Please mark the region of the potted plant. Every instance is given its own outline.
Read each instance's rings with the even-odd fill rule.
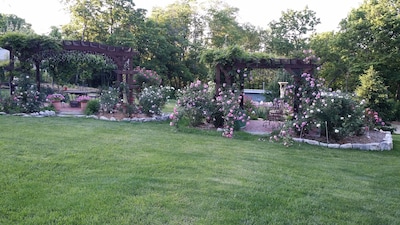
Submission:
[[[59,102],[65,99],[65,98],[62,94],[56,93],[52,94],[51,94],[46,97],[47,100],[51,102],[57,102],[57,101]]]
[[[47,101],[50,101],[54,107],[55,107],[56,111],[60,111],[61,105],[61,101],[65,100],[65,99],[64,95],[57,93],[53,93],[55,94],[51,94],[46,97]]]
[[[91,97],[86,95],[80,95],[82,96],[78,96],[76,99],[76,101],[80,102],[80,105],[81,109],[85,110],[87,105],[87,102],[91,100]]]

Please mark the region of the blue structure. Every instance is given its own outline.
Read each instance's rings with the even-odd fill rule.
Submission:
[[[244,89],[244,95],[251,98],[253,101],[260,102],[262,101],[265,102],[265,93],[266,93],[270,92],[265,90],[259,89]]]

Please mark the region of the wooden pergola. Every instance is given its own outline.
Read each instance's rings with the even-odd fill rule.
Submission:
[[[139,55],[139,51],[134,51],[132,48],[128,47],[112,46],[101,44],[95,42],[77,41],[65,40],[61,42],[64,50],[75,51],[79,51],[87,53],[101,54],[108,57],[117,65],[117,69],[115,71],[117,75],[117,84],[118,84],[124,81],[123,76],[124,74],[126,77],[126,81],[129,89],[128,94],[128,102],[131,103],[133,102],[133,88],[134,90],[133,81],[133,75],[136,73],[133,69],[133,58]]]
[[[236,70],[245,70],[250,71],[253,69],[284,69],[288,72],[294,76],[294,85],[298,84],[303,73],[308,73],[312,75],[316,66],[315,64],[311,63],[305,62],[301,59],[285,59],[267,58],[269,59],[249,60],[235,60],[230,64],[217,64],[215,68],[215,74],[216,90],[218,90],[224,82],[228,86],[232,86],[233,83],[237,82],[234,75]],[[239,79],[239,82],[241,94],[243,94],[244,86],[244,78],[242,75]],[[297,109],[296,101],[295,101],[294,109]],[[243,107],[243,97],[241,105]]]
[[[295,82],[297,77],[301,76],[302,73],[308,73],[312,75],[316,65],[311,63],[307,63],[300,59],[277,59],[271,58],[269,59],[263,59],[255,61],[251,61],[237,60],[232,64],[228,65],[221,64],[217,64],[215,68],[215,74],[216,88],[221,87],[221,83],[224,83],[230,86],[235,82],[232,78],[230,73],[233,71],[247,69],[247,70],[258,69],[277,69],[281,68],[286,70],[291,74],[295,76]],[[239,87],[243,88],[244,86],[243,82],[241,82]]]

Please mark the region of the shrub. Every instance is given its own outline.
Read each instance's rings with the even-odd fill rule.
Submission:
[[[30,80],[29,76],[21,76],[23,77],[18,80],[18,86],[16,87],[13,100],[16,101],[17,107],[21,108],[20,109],[20,112],[30,113],[32,112],[36,112],[40,111],[40,108],[42,104],[42,98],[40,94],[37,90],[37,89],[36,85],[32,84]]]
[[[171,125],[177,125],[178,121],[183,117],[186,117],[189,121],[189,126],[197,126],[205,122],[206,119],[211,120],[211,118],[216,109],[215,103],[213,97],[213,93],[210,93],[208,84],[204,84],[199,80],[195,81],[188,86],[183,89],[184,90],[179,91],[177,96],[178,98],[176,107],[174,108],[174,112],[171,116],[172,121]],[[216,116],[216,114],[213,115]]]
[[[293,128],[296,133],[302,135],[314,128],[320,129],[322,135],[327,135],[335,140],[339,140],[350,135],[358,135],[362,134],[364,125],[363,116],[364,105],[355,99],[352,95],[344,94],[340,92],[331,92],[326,90],[322,91],[323,85],[323,80],[317,80],[313,78],[308,74],[303,74],[300,81],[300,85],[296,87],[292,86],[289,86],[287,92],[288,96],[296,100],[298,105],[297,111],[294,115],[294,119],[292,123]]]
[[[4,97],[0,98],[0,111],[3,112],[10,114],[16,113],[20,112],[20,110],[18,106],[16,100],[15,102],[11,96],[6,96],[8,97]]]
[[[98,113],[100,109],[100,104],[99,100],[93,99],[88,101],[87,106],[84,113],[86,114],[84,115],[93,115]]]
[[[145,87],[142,91],[139,98],[139,105],[143,113],[147,115],[155,115],[153,114],[160,115],[161,111],[164,106],[165,105],[168,98],[166,94],[166,89],[163,87],[155,87],[151,86],[149,87]]]
[[[189,119],[189,125],[193,126],[197,126],[207,121],[214,123],[214,126],[219,126],[223,125],[224,129],[222,135],[225,137],[232,138],[234,130],[247,122],[248,118],[244,110],[240,107],[241,97],[240,93],[234,88],[225,88],[225,84],[223,89],[218,89],[218,96],[214,97],[214,91],[210,92],[208,84],[204,84],[198,80],[192,83],[179,93],[178,101],[173,113],[170,117],[172,121],[170,126],[177,126],[180,119],[185,118]],[[215,90],[212,87],[211,90]]]
[[[239,129],[242,125],[246,124],[248,119],[251,119],[246,114],[245,110],[243,110],[240,106],[241,99],[242,97],[237,89],[233,86],[232,88],[220,89],[218,95],[216,98],[217,105],[221,108],[219,110],[222,112],[224,121],[224,130],[222,134],[225,137],[232,138],[235,131]]]
[[[120,101],[119,93],[118,89],[114,88],[109,88],[106,90],[102,90],[100,94],[100,109],[105,112],[112,112]]]
[[[243,108],[246,112],[246,114],[250,116],[251,119],[257,119],[258,117],[257,113],[256,115],[256,110],[257,108],[253,103],[251,98],[247,96],[245,96],[243,100]]]
[[[47,96],[54,93],[53,87],[52,89],[51,87],[47,85],[48,86],[42,87],[41,88],[41,94],[45,95],[46,96]]]
[[[161,83],[161,77],[154,71],[145,69],[138,66],[134,70],[136,73],[134,77],[133,83],[138,85],[142,87],[149,86],[159,86]]]
[[[255,108],[255,114],[257,118],[267,119],[269,113],[269,109],[266,107],[261,105]],[[252,115],[249,117],[253,117]]]
[[[305,116],[306,114],[313,118],[313,124],[321,127],[322,134],[326,136],[327,135],[335,140],[339,140],[343,138],[348,136],[359,135],[363,133],[364,120],[363,119],[364,107],[351,96],[333,92],[329,95],[323,97],[319,99],[313,104],[307,108]],[[326,131],[330,133],[326,134]]]
[[[376,72],[372,66],[367,70],[366,69],[365,74],[360,76],[360,82],[361,84],[357,87],[355,91],[360,100],[366,100],[366,107],[367,107],[379,113],[382,118],[389,119],[393,118],[394,101],[388,101],[389,96],[389,92],[384,84],[383,79],[379,75],[377,71]]]
[[[168,99],[176,99],[176,91],[174,87],[168,86],[164,88],[164,91],[167,98],[168,96]]]

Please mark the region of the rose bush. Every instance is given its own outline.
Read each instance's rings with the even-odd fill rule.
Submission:
[[[168,88],[162,87],[163,86],[159,87],[149,86],[151,87],[145,87],[142,91],[139,97],[139,104],[141,111],[147,115],[160,115],[163,107],[164,107],[169,97],[167,93]]]
[[[171,121],[171,126],[177,126],[180,119],[185,118],[189,120],[189,125],[193,126],[197,126],[206,122],[211,122],[218,127],[223,126],[224,130],[222,134],[225,137],[232,138],[234,132],[237,128],[239,123],[245,124],[249,118],[246,114],[245,110],[241,109],[240,105],[241,97],[240,93],[234,88],[228,88],[223,84],[223,88],[219,89],[216,97],[215,92],[208,84],[203,83],[199,80],[197,80],[178,93],[178,98],[176,107],[170,117]]]

